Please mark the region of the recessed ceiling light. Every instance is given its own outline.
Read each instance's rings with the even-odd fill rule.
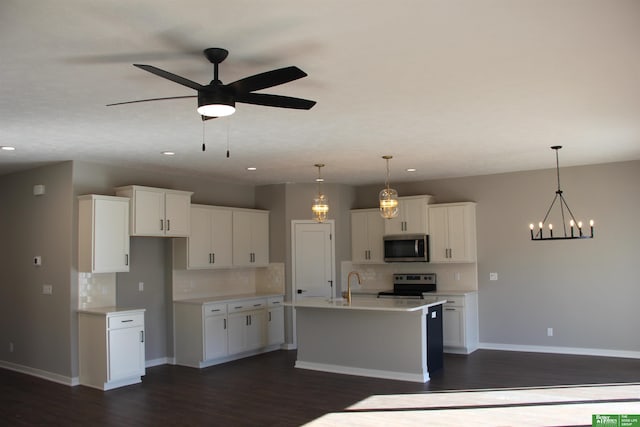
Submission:
[[[168,156],[172,156],[176,154],[175,152],[171,151],[163,151],[161,154]]]
[[[15,149],[15,147],[11,146],[0,146],[0,149],[6,151],[14,151]]]
[[[255,167],[247,167],[247,169],[246,167],[247,171],[255,171],[258,169]]]
[[[415,168],[407,168],[406,171],[409,172],[415,172],[418,170]]]

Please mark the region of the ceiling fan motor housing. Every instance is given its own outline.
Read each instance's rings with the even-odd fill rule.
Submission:
[[[235,107],[235,99],[232,93],[219,86],[210,85],[203,89],[198,91],[198,107],[209,105],[226,105],[231,107]]]

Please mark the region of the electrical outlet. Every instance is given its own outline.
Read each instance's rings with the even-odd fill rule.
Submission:
[[[12,353],[14,352],[14,344],[13,342],[9,342],[9,352]]]
[[[35,256],[33,259],[33,264],[36,266],[41,266],[42,264],[42,260],[41,256]]]
[[[496,272],[491,272],[489,275],[489,280],[492,281],[497,281],[498,279],[498,273]]]
[[[44,284],[42,288],[42,293],[46,295],[51,295],[52,293],[52,285],[46,284]]]
[[[139,282],[138,286],[139,290],[139,292],[143,292],[144,290],[144,282]]]
[[[548,337],[552,337],[553,335],[553,328],[549,327],[548,329],[547,327],[547,335]]]

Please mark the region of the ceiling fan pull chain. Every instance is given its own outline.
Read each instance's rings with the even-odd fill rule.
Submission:
[[[202,121],[202,150],[203,152],[206,150],[205,141],[205,123],[206,122]]]
[[[229,136],[229,122],[227,122],[227,144],[226,157],[229,158],[230,156]]]

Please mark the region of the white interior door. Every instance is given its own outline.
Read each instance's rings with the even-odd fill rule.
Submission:
[[[319,297],[330,298],[335,297],[334,256],[334,246],[332,235],[334,226],[333,222],[318,223],[311,221],[293,221],[294,252],[293,257],[293,286],[294,298],[303,297]]]

